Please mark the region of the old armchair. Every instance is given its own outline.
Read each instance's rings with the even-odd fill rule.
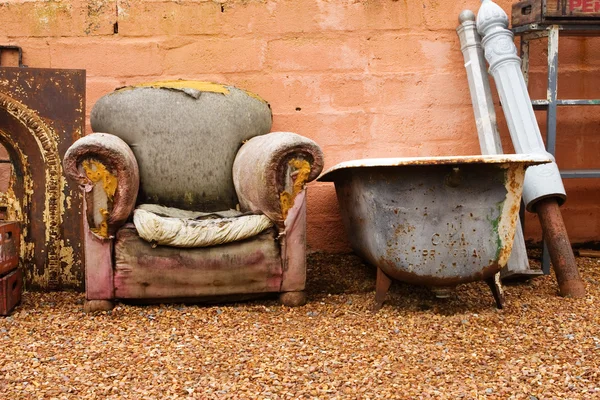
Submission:
[[[323,166],[322,152],[316,142],[290,132],[270,132],[272,119],[269,104],[255,95],[231,86],[192,81],[166,81],[121,88],[101,98],[94,106],[91,115],[93,133],[77,141],[65,154],[64,165],[67,175],[79,183],[84,193],[84,232],[86,283],[86,311],[110,310],[117,299],[141,302],[219,301],[245,299],[269,293],[280,293],[280,301],[286,305],[302,305],[305,301],[305,236],[306,214],[305,184],[318,176]]]

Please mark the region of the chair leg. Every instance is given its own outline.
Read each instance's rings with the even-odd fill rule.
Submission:
[[[378,266],[377,268],[376,287],[375,302],[373,306],[373,312],[377,312],[381,309],[385,300],[387,296],[387,293],[391,285],[391,278],[384,273]]]
[[[114,301],[108,300],[86,300],[84,306],[84,313],[90,313],[102,311],[109,311],[113,309],[115,305]]]
[[[284,305],[290,307],[296,307],[305,305],[307,301],[307,297],[304,291],[295,291],[293,292],[284,292],[279,295],[279,301]]]

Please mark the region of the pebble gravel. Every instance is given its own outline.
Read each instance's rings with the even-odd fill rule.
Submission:
[[[180,304],[141,306],[119,303],[112,312],[83,314],[83,293],[24,293],[23,301],[10,317],[0,317],[0,399],[388,399],[600,399],[600,259],[579,257],[577,261],[587,289],[586,299],[559,298],[553,274],[505,286],[506,307],[498,311],[487,285],[480,282],[462,285],[451,298],[437,301],[428,289],[394,282],[386,305],[376,314],[371,313],[376,273],[353,255],[312,254],[309,258],[307,289],[310,303],[297,309],[280,306],[275,298],[209,306]]]

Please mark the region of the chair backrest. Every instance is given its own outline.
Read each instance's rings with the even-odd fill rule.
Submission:
[[[243,141],[270,132],[272,117],[268,103],[257,96],[234,87],[204,82],[190,81],[166,81],[121,88],[101,98],[94,106],[91,113],[91,123],[93,131],[113,134],[124,140],[132,149],[137,159],[140,172],[140,190],[137,203],[151,203],[197,211],[216,211],[234,208],[237,202],[232,176],[233,161]]]

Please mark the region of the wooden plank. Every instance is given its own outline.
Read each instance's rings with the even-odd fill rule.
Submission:
[[[513,27],[531,24],[534,23],[539,23],[542,19],[542,5],[541,0],[525,0],[513,4],[512,9],[512,25]]]
[[[532,24],[555,24],[559,23],[567,25],[590,24],[600,23],[600,0],[525,0],[513,4],[511,20],[513,27],[522,26]]]
[[[0,276],[18,267],[19,259],[20,229],[19,222],[0,222]]]
[[[600,251],[595,250],[591,250],[582,249],[578,250],[578,255],[582,257],[589,257],[596,258],[600,258]]]
[[[5,316],[9,315],[15,307],[21,300],[22,286],[23,285],[22,274],[19,269],[16,269],[6,275],[0,277],[0,315]]]
[[[561,0],[544,0],[543,11],[543,17],[563,17],[566,15],[566,11],[567,1]]]
[[[585,19],[600,18],[600,0],[545,0],[545,8],[543,11],[543,16],[547,18],[581,18]]]

